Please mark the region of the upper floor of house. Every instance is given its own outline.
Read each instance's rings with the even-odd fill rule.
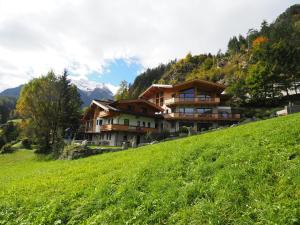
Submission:
[[[232,113],[231,107],[227,104],[229,97],[223,94],[225,87],[224,85],[207,81],[196,79],[188,81],[175,85],[153,84],[140,95],[139,98],[144,99],[164,109],[164,118],[168,120],[176,119],[199,120],[239,120],[240,116],[241,115]]]
[[[82,131],[89,133],[95,133],[109,131],[119,131],[138,132],[142,133],[151,132],[158,132],[158,120],[162,117],[159,113],[163,111],[162,108],[153,104],[148,101],[141,99],[135,100],[106,101],[93,100],[90,106],[85,113],[83,118],[82,125]]]
[[[176,105],[204,105],[219,105],[223,97],[224,100],[225,96],[221,94],[225,89],[224,85],[207,81],[196,79],[189,81],[174,85],[154,84],[145,90],[139,97],[139,98],[147,100],[159,106],[164,107],[170,107]]]

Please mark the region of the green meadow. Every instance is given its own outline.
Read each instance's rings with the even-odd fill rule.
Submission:
[[[261,121],[208,133],[121,152],[109,153],[72,161],[52,160],[38,156],[29,150],[20,150],[13,153],[0,156],[0,224],[129,224],[286,224],[300,224],[300,113],[294,115]]]

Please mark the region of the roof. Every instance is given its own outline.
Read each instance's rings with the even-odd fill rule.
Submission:
[[[116,101],[113,103],[112,104],[114,105],[118,103],[122,104],[131,103],[144,103],[158,110],[159,111],[164,111],[164,109],[159,106],[156,105],[146,100],[142,99],[136,99],[132,100],[120,100]]]
[[[216,91],[220,92],[220,93],[224,91],[226,87],[225,85],[208,81],[204,80],[197,79],[193,79],[175,85],[172,87],[176,90],[181,89],[187,87],[189,87],[191,85],[196,85],[196,84],[205,86],[209,88],[215,89]]]
[[[154,92],[160,89],[172,89],[173,87],[172,85],[158,84],[152,84],[151,86],[147,88],[144,92],[139,95],[139,98],[144,97],[145,97],[153,92]]]
[[[98,100],[93,100],[90,105],[90,108],[86,111],[84,116],[82,117],[85,118],[91,111],[92,113],[92,106],[94,105],[101,108],[106,111],[120,112],[123,113],[141,116],[150,116],[150,115],[147,115],[144,113],[135,112],[122,109],[123,108],[118,108],[118,104],[126,104],[135,103],[139,104],[143,103],[148,105],[157,110],[154,111],[161,112],[164,110],[162,108],[146,100],[142,99],[136,99],[134,100],[120,100],[116,101]],[[162,116],[158,114],[152,114],[151,113],[151,117],[156,117],[160,118]]]
[[[141,94],[140,93],[139,98],[149,98],[151,95],[159,90],[167,90],[165,89],[172,90],[178,90],[187,87],[191,85],[196,85],[196,84],[205,86],[209,88],[215,89],[216,91],[220,93],[223,92],[226,87],[225,85],[208,81],[198,79],[195,79],[187,81],[174,85],[155,84],[153,84],[148,88]]]
[[[116,108],[111,106],[110,104],[114,103],[114,101],[97,100],[93,100],[90,105],[90,107],[93,103],[94,104],[102,108],[106,111],[112,110],[115,111],[120,111]]]

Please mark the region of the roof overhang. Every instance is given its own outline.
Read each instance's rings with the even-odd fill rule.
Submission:
[[[146,98],[146,99],[150,98],[153,94],[162,90],[171,89],[174,87],[172,85],[156,84],[152,84],[151,86],[146,89],[143,93],[139,95],[139,98]]]
[[[156,105],[144,99],[140,98],[141,99],[127,100],[120,100],[113,103],[114,104],[122,104],[137,103],[137,104],[139,103],[143,103],[148,105],[152,107],[153,108],[154,108],[158,111],[162,112],[165,110],[159,106]]]
[[[212,89],[218,92],[218,93],[222,93],[225,90],[226,86],[222,84],[212,82],[203,80],[195,79],[193,80],[185,81],[185,82],[178,84],[177,84],[173,86],[175,92],[176,91],[184,89],[195,86],[201,86],[208,89]]]

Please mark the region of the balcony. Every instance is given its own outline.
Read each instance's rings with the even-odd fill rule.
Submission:
[[[196,120],[215,121],[238,121],[240,118],[240,114],[217,114],[212,113],[208,114],[198,113],[179,113],[175,112],[175,113],[164,114],[164,118],[168,120],[179,120],[177,119],[184,120]]]
[[[146,127],[137,126],[133,126],[117,124],[106,124],[101,126],[100,129],[101,132],[110,131],[118,131],[135,132],[141,133],[154,132],[152,133],[158,132],[158,129]]]
[[[208,98],[203,98],[199,97],[187,98],[173,97],[173,98],[165,100],[165,104],[168,106],[177,105],[185,104],[183,105],[193,105],[210,104],[215,104],[215,105],[220,103],[220,98],[218,97],[212,98],[214,97]]]

